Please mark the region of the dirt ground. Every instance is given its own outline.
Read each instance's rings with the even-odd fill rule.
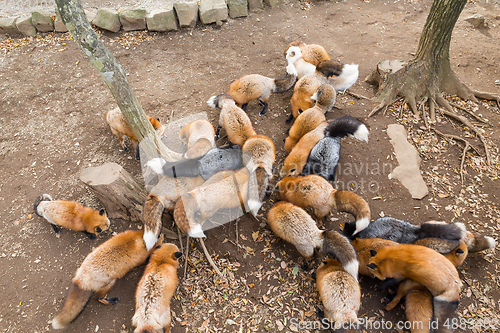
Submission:
[[[99,209],[101,204],[77,176],[85,168],[115,161],[140,180],[141,169],[132,152],[123,152],[105,121],[105,113],[117,105],[97,72],[75,43],[59,34],[32,39],[2,41],[0,62],[0,244],[0,327],[3,332],[41,332],[51,330],[50,321],[61,308],[72,277],[86,255],[111,235],[104,234],[92,241],[81,233],[64,230],[57,236],[47,222],[34,215],[33,202],[38,195],[48,192],[53,198],[73,200]],[[283,54],[287,44],[296,39],[323,45],[332,57],[346,63],[359,63],[360,80],[349,90],[372,98],[375,90],[362,80],[384,59],[409,59],[416,49],[432,0],[415,1],[283,2],[273,11],[269,8],[240,19],[230,19],[221,26],[204,26],[162,34],[102,34],[103,41],[121,63],[146,113],[167,122],[177,120],[196,112],[205,112],[212,123],[217,125],[218,111],[209,108],[205,102],[209,97],[226,91],[231,81],[245,74],[257,73],[272,77],[284,76],[286,63]],[[492,155],[492,166],[485,168],[484,157],[468,153],[464,187],[460,182],[461,145],[446,143],[409,118],[404,105],[396,106],[384,114],[365,119],[374,104],[370,101],[343,94],[338,96],[337,107],[326,118],[350,115],[363,119],[370,128],[369,144],[347,138],[343,140],[338,187],[346,184],[369,202],[373,218],[384,215],[419,223],[432,219],[465,223],[468,229],[498,238],[499,226],[498,148],[499,142],[500,110],[495,104],[483,101],[471,105],[494,126],[484,127]],[[214,275],[197,242],[190,249],[187,275],[180,283],[172,303],[173,323],[172,332],[294,332],[293,319],[317,320],[316,309],[322,306],[311,273],[300,270],[303,260],[294,248],[273,236],[262,217],[257,220],[247,214],[238,220],[238,240],[234,222],[207,232],[206,245],[219,266],[234,281],[228,284]],[[450,52],[452,67],[467,85],[479,90],[500,93],[500,85],[494,84],[500,77],[500,6],[483,1],[470,1],[455,27]],[[471,253],[459,271],[464,284],[458,312],[458,319],[499,319],[500,281],[496,252]],[[131,318],[134,312],[134,291],[143,270],[140,266],[121,279],[109,295],[120,298],[118,305],[106,306],[93,299],[65,332],[132,332]],[[414,200],[400,182],[387,178],[390,171],[398,165],[384,129],[391,123],[404,123],[422,158],[421,170],[431,192],[422,200]],[[268,113],[258,117],[259,105],[251,102],[247,111],[257,132],[270,136],[277,147],[276,173],[285,156],[283,145],[291,91],[271,96]],[[377,291],[378,281],[361,277],[362,303],[359,318],[397,322],[404,319],[404,310],[399,306],[390,312],[383,311],[385,292]],[[464,136],[484,154],[481,142],[460,125],[440,117],[436,128],[443,132]],[[325,220],[325,226],[339,230],[352,216],[334,211]],[[485,15],[489,28],[477,30],[463,19],[476,13]],[[112,220],[114,231],[138,228],[141,224]],[[260,212],[263,216],[276,199],[272,195]],[[372,328],[367,332],[395,332],[399,330]],[[184,260],[182,256],[178,276],[183,277]],[[167,218],[164,226],[175,230]],[[358,168],[347,173],[349,165]],[[304,328],[301,332],[316,330]]]

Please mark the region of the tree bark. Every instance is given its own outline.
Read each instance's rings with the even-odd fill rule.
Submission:
[[[141,221],[142,217],[143,205],[148,195],[144,187],[133,177],[119,165],[115,163],[107,163],[98,167],[91,167],[83,170],[80,175],[80,180],[92,189],[105,208],[109,219],[121,219],[129,221]]]
[[[120,109],[139,141],[148,158],[158,157],[160,156],[167,161],[176,161],[181,159],[182,155],[172,151],[165,147],[156,134],[152,126],[143,110],[126,77],[123,69],[119,62],[113,55],[104,45],[97,34],[93,30],[86,17],[80,0],[56,0],[57,9],[63,22],[70,32],[74,40],[80,47],[84,53],[90,60],[98,71],[114,97]]]

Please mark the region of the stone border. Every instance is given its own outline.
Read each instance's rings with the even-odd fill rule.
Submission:
[[[166,7],[147,11],[143,8],[116,10],[101,7],[97,12],[85,10],[89,22],[102,29],[116,33],[121,30],[126,31],[148,30],[161,32],[174,31],[186,27],[195,27],[198,22],[204,25],[215,23],[219,25],[229,17],[235,18],[248,16],[248,12],[257,11],[263,9],[265,5],[275,8],[278,0],[183,0]],[[21,34],[25,36],[34,36],[41,32],[68,32],[59,15],[54,12],[35,10],[30,15],[8,18],[0,18],[0,34]]]

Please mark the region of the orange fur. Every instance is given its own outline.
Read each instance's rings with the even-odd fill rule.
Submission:
[[[155,330],[162,332],[169,333],[171,324],[170,303],[178,282],[177,269],[179,265],[178,258],[182,255],[176,245],[165,243],[151,254],[150,260],[138,285],[136,293],[136,300],[135,313],[132,319],[133,325],[137,327],[134,333],[147,332],[151,332]]]
[[[308,62],[314,64],[312,65],[317,66],[320,61],[327,60],[331,59],[327,52],[322,46],[315,44],[306,44],[301,41],[295,41],[290,43],[287,47],[285,51],[285,55],[286,57],[286,52],[291,46],[295,46],[299,47],[302,53],[303,59]]]
[[[124,142],[124,136],[129,137],[133,143],[134,147],[136,150],[136,156],[138,155],[137,150],[138,152],[139,146],[138,139],[122,113],[118,107],[114,109],[109,111],[106,116],[106,119],[110,127],[111,131],[119,140],[121,147],[126,151],[128,150]],[[162,126],[159,120],[156,119],[149,116],[147,116],[151,124],[155,130],[159,129]]]
[[[97,211],[89,207],[85,207],[78,203],[73,201],[53,200],[49,201],[41,201],[37,204],[35,209],[37,214],[45,218],[50,223],[56,226],[60,226],[77,231],[83,231],[89,234],[96,235],[101,232],[109,229],[110,223],[104,210]]]
[[[306,163],[311,150],[319,141],[325,137],[325,129],[328,125],[328,122],[323,122],[314,130],[304,135],[293,148],[289,155],[285,158],[284,163],[280,171],[280,176],[283,178],[289,176],[298,176],[302,171]]]
[[[214,138],[215,134],[215,130],[210,122],[204,119],[199,119],[189,123],[181,128],[179,134],[179,138],[182,142],[187,143],[188,149],[184,155],[184,158],[192,159],[198,157],[205,155],[207,151],[215,147],[215,142]]]
[[[106,296],[117,280],[122,277],[133,268],[145,262],[151,252],[147,250],[143,240],[143,230],[134,231],[129,230],[116,235],[99,246],[88,255],[76,272],[70,290],[64,304],[63,308],[52,321],[53,328],[59,329],[66,326],[76,318],[78,314],[82,311],[93,292],[97,292],[99,301],[105,304],[113,304],[118,300],[114,299],[108,299]],[[157,244],[161,244],[163,237],[161,237]]]
[[[379,251],[382,247],[389,246],[398,245],[398,243],[393,241],[384,239],[376,238],[367,238],[363,239],[357,238],[351,241],[357,253],[359,264],[359,274],[367,276],[371,276],[371,273],[367,266],[370,261],[372,257],[370,253],[371,250]]]
[[[242,109],[235,105],[235,101],[231,99],[227,98],[220,102],[222,103],[220,116],[219,125],[225,128],[229,141],[236,145],[243,146],[243,145],[247,139],[257,134],[254,130],[251,121],[246,113]]]

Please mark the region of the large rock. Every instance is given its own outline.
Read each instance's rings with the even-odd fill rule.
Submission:
[[[199,11],[197,2],[192,0],[183,1],[174,3],[174,7],[178,18],[180,27],[194,27],[198,20],[198,11]]]
[[[428,194],[428,189],[421,175],[420,168],[420,164],[421,160],[417,151],[407,140],[407,134],[405,129],[402,125],[392,124],[387,127],[387,134],[389,135],[391,144],[393,145],[397,160],[399,164],[389,176],[390,179],[394,178],[397,179],[407,188],[414,199],[421,199]]]
[[[483,15],[479,14],[475,14],[471,16],[465,19],[465,20],[474,26],[474,28],[482,28],[486,27],[485,21],[485,17]]]
[[[250,11],[258,11],[263,9],[263,0],[248,0],[248,7]]]
[[[227,0],[227,5],[229,13],[230,18],[244,17],[248,16],[248,0]]]
[[[35,27],[37,31],[42,32],[50,32],[54,31],[54,24],[52,19],[53,13],[46,11],[33,11],[31,17],[33,26]]]
[[[84,10],[85,13],[88,21],[91,23],[92,23],[95,18],[97,14],[97,12],[92,10]]]
[[[119,18],[122,25],[123,30],[127,31],[144,30],[146,29],[146,10],[141,8],[137,9],[125,9],[119,13]]]
[[[199,8],[200,14],[200,19],[203,24],[207,24],[214,23],[220,21],[227,20],[228,14],[228,9],[226,4],[224,0],[200,0]]]
[[[115,33],[120,30],[121,25],[118,12],[111,9],[105,8],[99,8],[95,17],[92,22],[96,26],[101,28]]]
[[[165,9],[155,9],[146,15],[146,19],[147,29],[151,31],[166,31],[177,30],[177,22],[175,14],[173,7],[173,3]]]
[[[0,18],[0,34],[15,34],[19,33],[18,29],[16,27],[16,18]]]
[[[35,27],[33,25],[31,16],[25,16],[18,18],[16,21],[16,27],[20,33],[21,32],[24,36],[35,36],[37,32]]]
[[[64,24],[59,14],[56,14],[56,17],[54,21],[54,30],[57,32],[67,32],[68,30]]]

